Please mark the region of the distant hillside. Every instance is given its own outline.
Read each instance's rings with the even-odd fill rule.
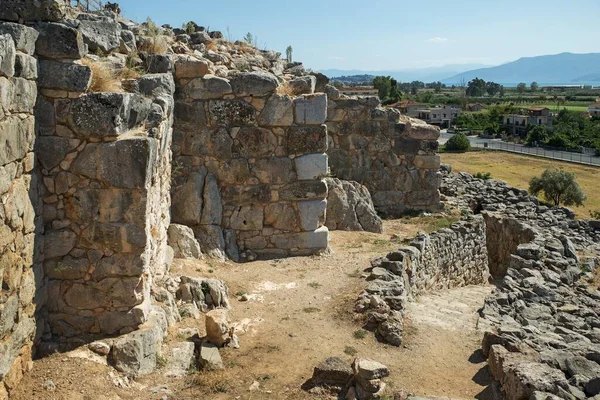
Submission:
[[[460,73],[442,80],[443,83],[450,84],[460,83],[461,80],[468,81],[477,77],[488,81],[492,81],[502,84],[513,84],[524,81],[528,84],[533,81],[543,84],[544,83],[566,84],[571,83],[600,81],[600,53],[577,54],[569,53],[560,54],[521,58],[516,61],[494,67],[476,69]]]
[[[409,82],[417,80],[422,81],[427,83],[441,80],[449,76],[477,68],[485,67],[485,65],[479,64],[458,64],[454,65],[447,65],[439,67],[434,67],[418,69],[394,70],[367,71],[357,70],[342,70],[332,69],[318,71],[331,78],[345,76],[359,76],[363,75],[382,76],[390,76],[401,82]]]

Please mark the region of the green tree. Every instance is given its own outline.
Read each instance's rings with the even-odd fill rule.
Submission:
[[[499,95],[500,97],[504,97],[505,93],[505,89],[503,85],[500,86]]]
[[[527,87],[526,83],[522,82],[518,84],[516,90],[517,88],[517,92],[520,94],[524,93]]]
[[[543,144],[547,142],[549,138],[548,131],[544,125],[535,125],[529,132],[526,138],[526,144],[531,145]]]
[[[556,206],[563,204],[567,206],[574,205],[582,205],[585,199],[585,195],[577,182],[574,174],[558,168],[549,168],[544,171],[540,177],[531,178],[529,191],[536,196],[542,192],[546,200],[553,203]]]
[[[286,48],[286,57],[288,62],[291,63],[293,60],[293,49],[291,45]]]
[[[490,81],[485,84],[485,91],[486,91],[488,95],[493,96],[499,93],[501,89],[501,85],[497,83],[493,82]]]
[[[530,85],[531,92],[536,92],[539,88],[539,86],[537,82],[535,81],[533,81]]]
[[[384,101],[389,96],[391,89],[391,77],[387,76],[378,76],[373,79],[373,87],[379,91],[378,95],[379,95],[380,100]]]
[[[469,140],[466,135],[462,134],[455,134],[446,142],[445,149],[451,151],[466,151],[471,148]]]
[[[486,91],[486,83],[483,79],[477,78],[474,79],[468,82],[466,90],[466,95],[470,97],[479,97],[484,96],[484,95]]]

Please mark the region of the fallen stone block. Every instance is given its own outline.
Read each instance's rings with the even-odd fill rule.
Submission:
[[[169,377],[184,377],[194,362],[194,356],[195,346],[193,342],[183,342],[177,344],[171,348],[169,352],[170,356],[165,370],[165,375]]]
[[[206,370],[219,370],[224,369],[224,365],[218,349],[214,344],[206,342],[202,342],[198,356],[199,365]]]
[[[168,244],[173,248],[175,258],[193,258],[198,259],[202,258],[202,253],[198,242],[195,237],[192,229],[184,225],[170,224],[168,231]]]

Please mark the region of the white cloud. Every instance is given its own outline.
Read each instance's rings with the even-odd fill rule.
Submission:
[[[443,37],[434,37],[426,40],[426,42],[435,43],[444,43],[448,41],[450,39]]]
[[[335,56],[332,56],[328,57],[328,59],[333,60],[344,60],[344,58],[343,57]]]

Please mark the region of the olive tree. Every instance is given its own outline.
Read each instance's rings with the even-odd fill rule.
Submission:
[[[585,195],[577,182],[574,174],[558,168],[549,168],[544,171],[540,177],[533,177],[530,182],[530,191],[533,195],[537,195],[543,192],[545,198],[548,202],[552,202],[556,206],[563,204],[567,206],[574,205],[582,205],[585,199]]]

